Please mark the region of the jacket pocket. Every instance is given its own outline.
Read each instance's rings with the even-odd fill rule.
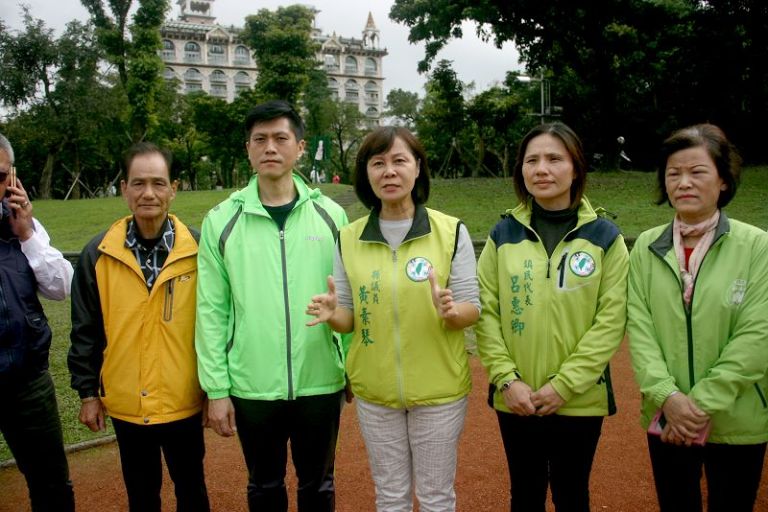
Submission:
[[[175,283],[175,278],[167,282],[165,286],[165,293],[163,315],[163,320],[169,323],[172,319],[173,313],[174,287]]]

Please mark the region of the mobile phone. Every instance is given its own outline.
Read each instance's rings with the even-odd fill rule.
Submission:
[[[652,419],[647,432],[652,435],[660,436],[667,423],[666,419],[661,409],[659,409]],[[700,429],[698,436],[693,442],[694,445],[703,446],[706,442],[710,432],[711,426],[711,421],[708,421],[704,428]]]
[[[11,181],[10,182],[10,186],[15,188],[16,186],[16,171],[15,166],[12,165],[10,168],[10,177]]]

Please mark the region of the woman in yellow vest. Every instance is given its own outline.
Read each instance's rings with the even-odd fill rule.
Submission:
[[[313,297],[306,313],[315,317],[308,326],[325,321],[337,332],[354,332],[345,362],[352,391],[358,399],[356,407],[376,489],[377,511],[411,510],[413,486],[422,511],[455,511],[454,484],[458,438],[463,428],[471,382],[463,329],[475,323],[479,315],[479,300],[474,252],[467,230],[460,220],[425,207],[429,194],[429,176],[425,152],[419,141],[404,127],[380,127],[367,136],[358,153],[353,184],[360,201],[370,209],[370,214],[341,229],[334,276],[328,278],[328,293]]]

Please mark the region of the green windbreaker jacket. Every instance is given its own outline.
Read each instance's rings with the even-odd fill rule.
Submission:
[[[306,328],[306,307],[312,296],[327,291],[327,276],[332,275],[335,244],[339,228],[349,222],[343,209],[316,189],[311,190],[294,174],[294,183],[300,197],[287,219],[284,231],[280,231],[259,200],[257,176],[253,177],[246,188],[236,192],[209,212],[203,222],[199,251],[196,330],[195,336],[200,384],[211,399],[233,396],[248,399],[273,400],[332,393],[345,387],[343,347],[326,324]]]
[[[492,230],[479,260],[478,271],[482,309],[476,329],[478,350],[494,390],[493,403],[497,410],[508,412],[499,389],[504,382],[521,379],[536,391],[549,381],[565,402],[557,414],[569,416],[604,416],[615,412],[608,362],[624,337],[626,324],[626,294],[628,263],[627,249],[617,227],[609,221],[598,217],[587,200],[583,199],[579,207],[577,225],[559,242],[550,259],[538,236],[531,227],[531,205],[522,204],[511,210]]]
[[[727,218],[722,211],[713,244],[703,260],[696,278],[690,312],[684,306],[679,268],[674,251],[671,224],[654,228],[640,235],[630,255],[629,302],[629,318],[628,325],[632,362],[643,399],[641,424],[646,428],[655,412],[661,406],[672,391],[678,390],[690,396],[699,407],[711,416],[712,424],[709,441],[728,444],[754,444],[768,441],[768,406],[766,402],[768,358],[768,235],[758,228]]]

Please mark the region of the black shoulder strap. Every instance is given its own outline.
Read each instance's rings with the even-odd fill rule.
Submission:
[[[460,219],[456,225],[455,232],[455,236],[453,252],[451,260],[452,261],[454,260],[458,246],[460,233],[463,223]]]
[[[220,236],[219,243],[219,248],[220,254],[223,259],[224,256],[226,243],[239,217],[242,213],[243,208],[242,203],[233,216],[228,222],[225,226]]]
[[[318,213],[321,217],[326,223],[331,231],[335,242],[338,242],[339,235],[339,231],[335,223],[328,212],[321,206],[316,202],[312,201],[315,208]]]

